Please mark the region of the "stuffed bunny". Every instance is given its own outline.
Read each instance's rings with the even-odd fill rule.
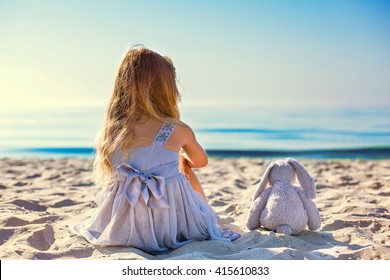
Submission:
[[[310,230],[316,230],[320,228],[321,223],[321,219],[315,203],[311,200],[315,198],[316,192],[314,181],[304,167],[295,159],[287,158],[286,160],[273,162],[269,165],[261,180],[259,185],[252,198],[252,203],[247,220],[247,228],[253,230],[261,226],[270,230],[276,231],[277,233],[292,234],[298,234],[308,226]],[[296,180],[295,172],[297,176],[302,189],[291,184]],[[265,189],[269,182],[270,187]]]

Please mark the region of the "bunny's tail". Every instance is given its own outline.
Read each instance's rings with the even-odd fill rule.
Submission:
[[[275,230],[277,233],[281,233],[289,235],[293,234],[292,233],[292,228],[288,225],[285,224],[277,226]]]

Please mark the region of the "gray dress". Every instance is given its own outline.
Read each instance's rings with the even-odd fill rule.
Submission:
[[[98,194],[95,201],[98,207],[95,213],[88,222],[76,225],[73,229],[91,243],[100,246],[128,246],[135,247],[150,253],[162,252],[179,247],[193,240],[205,240],[214,239],[229,242],[229,240],[221,236],[221,231],[217,225],[217,216],[199,193],[195,192],[184,175],[179,172],[178,165],[179,154],[163,147],[175,128],[175,124],[165,122],[160,129],[151,145],[142,147],[137,147],[132,150],[127,159],[123,163],[121,150],[119,148],[113,156],[113,163],[116,170],[114,175],[115,183],[110,187],[103,188]]]

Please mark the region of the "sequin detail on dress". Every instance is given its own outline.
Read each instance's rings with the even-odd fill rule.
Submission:
[[[163,145],[165,144],[170,136],[173,132],[176,126],[174,123],[170,122],[165,122],[159,131],[155,139],[155,141]]]

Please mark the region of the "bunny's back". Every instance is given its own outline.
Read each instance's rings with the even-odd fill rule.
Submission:
[[[307,225],[308,218],[302,202],[298,194],[296,187],[292,186],[288,181],[279,181],[274,183],[270,190],[270,194],[266,206],[263,210],[260,218],[261,224],[267,228],[275,228],[280,225],[285,224],[290,226],[295,234],[299,232]]]

